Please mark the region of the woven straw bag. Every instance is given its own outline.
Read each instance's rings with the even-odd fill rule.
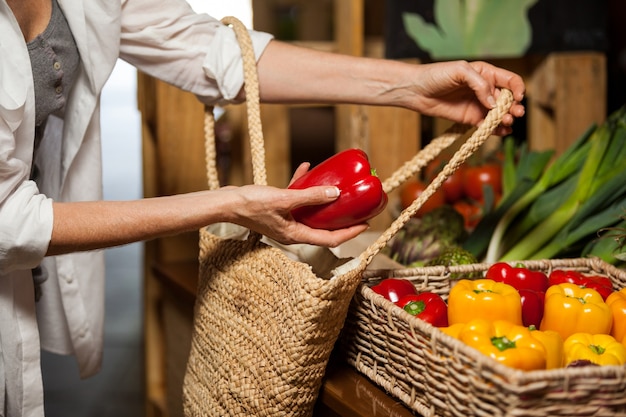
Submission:
[[[490,112],[481,127],[464,143],[441,173],[417,200],[369,247],[356,259],[338,259],[328,249],[306,245],[281,246],[255,232],[228,225],[216,225],[200,230],[200,268],[191,347],[183,385],[184,412],[187,417],[208,416],[311,416],[329,358],[343,326],[351,300],[361,280],[361,275],[375,256],[457,167],[483,143],[507,112],[513,100],[510,91],[502,91],[498,107]],[[261,128],[256,67],[250,39],[244,26],[235,18],[229,17],[222,20],[235,30],[243,55],[254,184],[266,184],[263,137]],[[382,184],[387,193],[397,187],[462,135],[466,128],[457,126],[435,140]],[[216,166],[213,115],[210,107],[206,113],[207,173],[211,190],[219,188]]]

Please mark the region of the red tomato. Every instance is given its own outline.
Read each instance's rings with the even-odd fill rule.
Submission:
[[[466,199],[462,199],[457,201],[453,204],[453,208],[459,212],[464,217],[465,223],[465,228],[468,230],[473,230],[481,219],[483,211],[481,206],[477,202],[472,202]]]
[[[465,172],[463,186],[465,195],[477,201],[483,201],[483,186],[489,186],[493,189],[494,196],[502,194],[502,169],[499,164],[491,163],[486,163],[486,164],[474,166],[468,166]]]
[[[401,190],[401,205],[403,210],[412,204],[423,192],[428,185],[418,180],[414,180],[406,183]],[[445,195],[441,187],[429,198],[428,198],[415,215],[419,217],[432,210],[445,204],[446,202]]]
[[[445,195],[445,198],[448,203],[452,204],[457,201],[464,197],[464,192],[463,185],[466,168],[466,165],[461,165],[452,175],[445,180],[441,187]]]

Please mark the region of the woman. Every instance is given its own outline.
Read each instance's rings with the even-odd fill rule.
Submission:
[[[0,0],[0,54],[0,228],[0,385],[0,415],[17,416],[43,416],[43,399],[39,360],[40,348],[76,357],[83,378],[97,373],[101,362],[104,280],[103,255],[99,249],[191,230],[216,222],[231,222],[245,226],[284,243],[300,242],[333,247],[363,232],[365,224],[338,231],[315,230],[293,221],[288,212],[300,205],[327,203],[339,197],[335,187],[316,187],[305,190],[288,190],[253,185],[127,202],[101,201],[99,95],[118,58],[124,59],[142,71],[196,94],[203,103],[241,102],[244,98],[239,48],[231,30],[209,16],[196,14],[184,0],[77,1],[73,0]],[[420,66],[318,52],[277,42],[269,34],[251,33],[258,64],[261,100],[265,102],[323,102],[400,106],[429,115],[477,125],[492,106],[500,88],[512,89],[516,101],[496,133],[508,133],[514,117],[523,115],[524,84],[519,76],[484,63],[454,62]],[[297,169],[294,178],[309,169],[306,164]]]

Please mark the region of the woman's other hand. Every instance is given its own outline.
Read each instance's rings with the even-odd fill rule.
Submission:
[[[346,241],[355,237],[368,228],[367,224],[360,224],[348,228],[330,231],[321,229],[314,229],[294,220],[290,213],[294,209],[301,206],[323,204],[331,202],[339,197],[339,189],[333,186],[317,186],[299,190],[291,189],[281,189],[272,187],[255,185],[247,185],[240,187],[224,187],[221,191],[235,194],[241,201],[233,204],[232,217],[227,220],[260,233],[283,244],[304,243],[328,247],[335,247]],[[298,173],[297,169],[294,179]],[[304,167],[305,172],[308,167]]]
[[[501,88],[511,89],[515,101],[511,107],[508,114],[503,117],[502,124],[495,133],[501,135],[510,133],[514,118],[524,116],[524,108],[521,102],[524,96],[525,90],[524,82],[520,76],[510,71],[497,67],[485,62],[452,61],[443,63],[427,64],[415,67],[415,74],[406,81],[406,88],[397,90],[404,106],[415,109],[423,114],[444,118],[465,124],[476,125],[482,121],[490,109],[494,107]]]

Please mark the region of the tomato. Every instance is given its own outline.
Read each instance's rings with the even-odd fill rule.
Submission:
[[[408,182],[402,187],[400,196],[402,209],[404,210],[414,202],[423,192],[428,185],[419,180],[413,180]],[[415,216],[419,217],[432,210],[445,204],[446,203],[445,194],[442,188],[439,188],[430,198],[426,200],[420,209],[416,212]]]
[[[465,175],[466,167],[465,165],[460,165],[455,172],[444,181],[441,187],[445,195],[445,198],[448,203],[452,204],[457,201],[464,197],[464,193],[463,184]]]
[[[465,228],[468,230],[473,230],[481,219],[483,214],[483,210],[481,206],[477,202],[473,202],[466,199],[461,199],[453,203],[453,208],[459,212],[464,217],[465,223]]]
[[[468,166],[465,172],[463,184],[463,188],[465,195],[477,201],[483,201],[483,186],[489,186],[493,190],[494,196],[500,195],[502,191],[502,170],[501,165],[494,163],[485,163],[485,164],[473,166]]]

